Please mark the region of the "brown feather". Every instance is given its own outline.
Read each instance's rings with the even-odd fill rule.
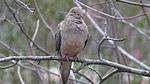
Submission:
[[[82,12],[79,8],[75,7],[73,8],[72,8],[66,16],[64,20],[65,21],[62,21],[59,25],[59,29],[60,29],[59,33],[56,34],[56,50],[60,52],[60,56],[63,58],[68,59],[72,58],[76,58],[81,51],[82,51],[86,44],[89,32],[88,33],[88,29],[82,18]],[[60,62],[60,71],[62,79],[62,83],[65,84],[67,84],[68,79],[70,72],[70,70],[72,62],[66,61],[64,62]]]

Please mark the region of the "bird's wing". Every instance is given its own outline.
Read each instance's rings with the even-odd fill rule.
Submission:
[[[87,38],[84,45],[84,49],[86,47],[88,40]]]
[[[57,31],[55,35],[56,45],[56,52],[57,50],[60,55],[60,51],[61,41],[61,34],[60,36],[61,32],[61,31],[59,27],[61,26],[58,25],[59,30]]]

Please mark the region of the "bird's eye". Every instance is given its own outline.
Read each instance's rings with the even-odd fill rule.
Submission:
[[[79,16],[80,16],[80,14],[76,14]]]
[[[74,10],[73,13],[76,13]]]

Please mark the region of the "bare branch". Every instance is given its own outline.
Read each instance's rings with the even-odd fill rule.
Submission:
[[[49,30],[50,30],[53,37],[53,39],[55,35],[52,29],[47,23],[41,13],[36,0],[34,0],[35,6],[39,15],[42,20],[42,21]]]
[[[74,0],[74,4],[75,2],[76,4],[84,6],[91,10],[95,11],[99,13],[104,16],[114,19],[116,19],[116,17],[103,12],[97,10],[93,8],[88,6],[85,4],[84,4],[77,0]]]
[[[98,56],[101,61],[102,57],[100,53],[102,43],[106,40],[106,36],[104,36],[99,42],[98,47],[97,51],[98,49]]]
[[[79,72],[74,70],[75,69],[71,69],[73,72],[83,77],[87,80],[92,84],[94,84],[94,82],[85,75]]]
[[[143,7],[145,6],[141,6],[142,10],[147,21],[149,26],[150,26],[150,21],[147,13],[146,12],[145,8]],[[140,0],[140,3],[143,4],[143,2],[144,1]]]
[[[34,44],[34,46],[40,50],[47,55],[49,55],[51,54],[44,49],[35,43],[27,34],[24,30],[21,24],[17,22],[21,22],[16,16],[14,12],[13,12],[11,8],[6,1],[7,0],[4,0],[4,2],[9,11],[13,16],[18,26],[23,34],[23,36],[24,34],[26,38]]]
[[[60,74],[55,74],[57,73],[52,72],[48,69],[42,66],[38,65],[34,63],[31,64],[34,65],[34,66],[43,70],[49,73],[58,77],[60,77]],[[80,81],[75,79],[69,78],[69,80],[75,81],[80,83],[83,84],[87,84],[83,81]]]
[[[117,0],[115,1],[120,2],[133,5],[146,7],[150,7],[150,4],[143,4],[130,1],[126,0]]]
[[[0,39],[0,44],[15,54],[15,55],[19,55],[20,54],[9,47],[9,46],[2,41]]]
[[[0,62],[7,62],[13,60],[17,60],[15,61],[22,60],[32,60],[36,61],[41,60],[50,60],[65,61],[69,61],[83,63],[87,63],[89,65],[95,64],[96,65],[104,65],[116,68],[117,69],[122,72],[126,72],[134,74],[146,76],[150,77],[150,72],[146,70],[143,70],[129,67],[124,65],[109,61],[104,59],[100,61],[99,60],[87,59],[80,59],[76,60],[70,59],[63,59],[58,57],[60,56],[18,56],[20,57],[16,56],[8,56],[10,57],[0,58]]]
[[[100,79],[101,81],[102,79],[102,78],[100,74],[94,69],[92,67],[88,67],[88,68],[96,73]]]
[[[37,20],[36,27],[34,33],[32,37],[33,42],[34,41],[37,35],[39,28],[39,20]],[[30,44],[30,45],[32,49],[33,44],[32,41]]]
[[[126,55],[129,59],[138,64],[140,64],[138,65],[145,69],[150,71],[150,67],[146,65],[140,61],[138,59],[134,58],[135,57],[131,55],[122,48],[119,46],[118,47],[118,48],[121,52],[122,54]]]
[[[14,66],[17,65],[18,61],[14,63],[7,66],[2,67],[1,65],[0,67],[2,69],[6,69]]]
[[[82,63],[80,67],[75,70],[77,71],[79,71],[89,64],[85,63]]]
[[[135,58],[134,57],[134,56],[130,54],[121,47],[119,46],[117,46],[118,50],[128,58],[139,65],[140,66],[144,68],[145,69],[150,70],[150,67],[139,61]],[[101,29],[96,22],[94,20],[88,13],[89,12],[84,13],[86,14],[88,18],[94,26],[98,31],[99,33],[100,31],[100,35],[101,33],[104,37],[105,34],[103,30],[102,31],[102,27]],[[75,4],[79,7],[82,8],[80,4],[76,2],[78,0],[74,0]],[[109,43],[113,45],[114,45],[114,41],[110,40],[108,40]]]
[[[27,5],[23,2],[20,0],[14,0],[17,4],[27,10],[31,13],[35,12],[32,10],[30,10],[32,9],[27,6],[29,5]]]
[[[17,71],[21,84],[25,84],[25,83],[22,77],[20,69],[21,69],[20,66],[18,66]]]
[[[123,19],[121,20],[117,20],[120,21],[130,26],[131,26],[131,28],[135,29],[137,32],[149,40],[150,40],[150,37],[145,33],[141,30],[140,31],[141,28],[135,26],[134,24],[127,21]],[[121,14],[120,15],[119,11],[114,8],[112,8],[119,17],[119,18],[123,18]]]
[[[115,69],[113,70],[102,77],[102,79],[101,79],[99,84],[101,84],[106,80],[111,77],[118,72],[118,69]]]
[[[120,15],[119,13],[119,17],[113,16],[105,13],[97,10],[91,7],[89,7],[89,6],[84,4],[77,0],[74,0],[75,3],[79,5],[77,6],[81,6],[82,5],[88,8],[89,9],[99,13],[107,17],[114,19],[118,21],[120,21],[126,24],[127,24],[133,28],[141,34],[148,39],[150,39],[150,37],[142,31],[141,32],[140,28],[137,27],[133,24],[127,21],[124,20],[127,18],[125,18],[121,16]],[[115,9],[114,10],[117,14],[119,12]],[[132,18],[134,17],[130,17],[127,19],[131,18]],[[87,16],[89,16],[88,13]],[[89,19],[91,18],[89,17],[88,17]],[[137,15],[140,16],[141,16],[141,15]],[[143,15],[145,14],[141,14]],[[97,24],[96,26],[98,26]],[[136,17],[137,17],[137,16],[136,15]],[[93,22],[92,21],[92,23],[93,23]],[[95,23],[94,24],[95,26]],[[100,31],[100,30],[99,29],[99,31]],[[102,32],[102,31],[101,30],[101,32]],[[117,11],[117,12],[116,12],[116,11]]]

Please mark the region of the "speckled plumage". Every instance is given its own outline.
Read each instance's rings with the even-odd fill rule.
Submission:
[[[77,8],[79,7],[76,7],[72,8],[66,16],[64,20],[58,25],[59,31],[56,35],[56,50],[60,52],[59,53],[62,58],[67,58],[65,59],[72,58],[77,58],[78,54],[83,50],[86,44],[88,37],[89,34],[88,29],[82,18],[83,17],[83,13],[82,13],[81,9]],[[60,71],[62,79],[62,83],[65,84],[67,84],[67,82],[70,72],[71,64],[73,63],[69,62],[60,62]]]

